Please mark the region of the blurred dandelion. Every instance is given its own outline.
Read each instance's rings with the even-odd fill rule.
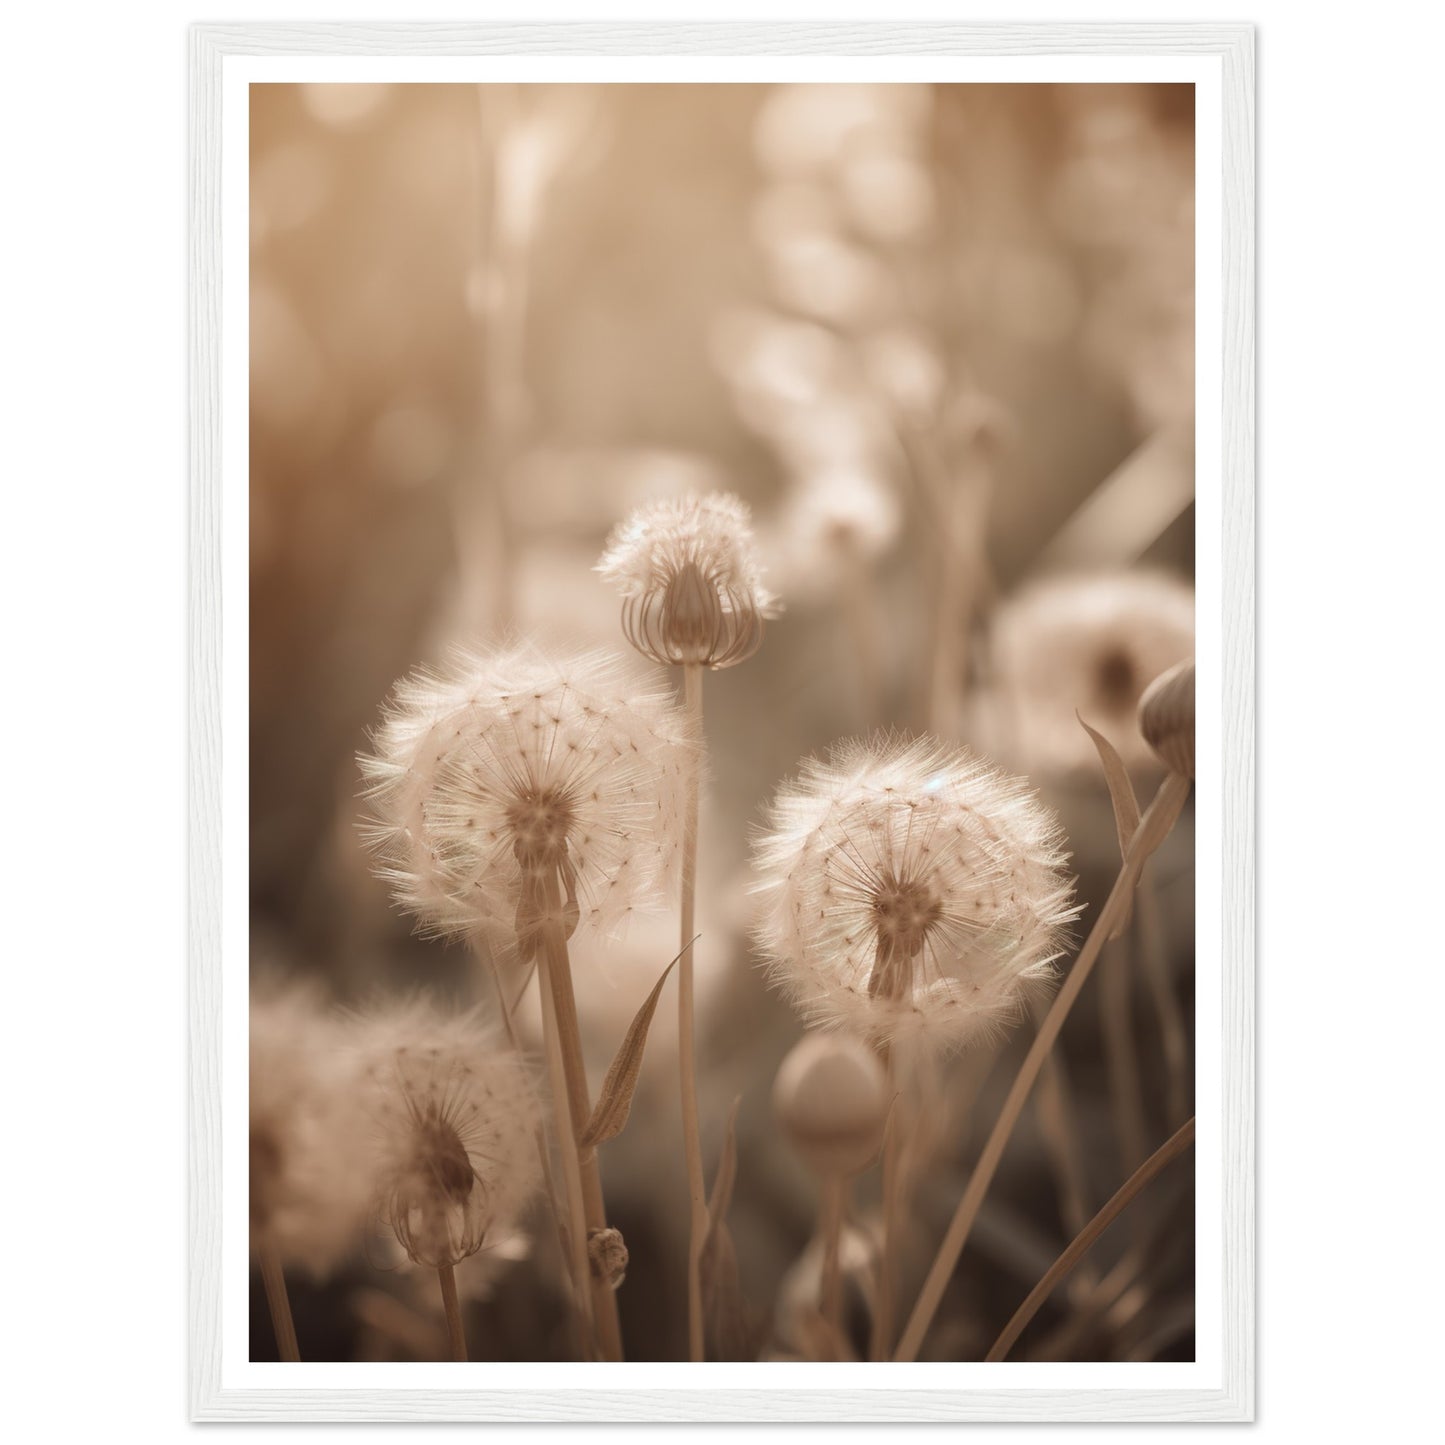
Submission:
[[[325,1011],[318,990],[302,984],[264,981],[253,985],[250,1010],[250,1107],[249,1174],[251,1251],[259,1259],[282,1360],[299,1358],[282,1270],[295,1267],[317,1278],[329,1274],[357,1244],[369,1202],[366,1162],[356,1106],[355,1077],[342,1048],[342,1035],[334,1018]]]
[[[526,1067],[476,1015],[444,1015],[428,1003],[416,1001],[358,1024],[360,1054],[364,1062],[378,1212],[412,1263],[438,1270],[455,1358],[466,1358],[453,1267],[483,1249],[492,1239],[508,1237],[536,1190],[541,1178],[532,1145],[538,1110]]]
[[[1037,773],[1094,775],[1098,761],[1088,735],[1078,726],[1077,713],[1109,737],[1128,766],[1157,766],[1134,722],[1143,689],[1158,675],[1194,651],[1194,595],[1190,585],[1160,572],[1136,571],[1054,578],[1031,584],[1001,606],[992,621],[992,681],[987,696],[979,700],[979,721],[988,745],[1016,765]]]

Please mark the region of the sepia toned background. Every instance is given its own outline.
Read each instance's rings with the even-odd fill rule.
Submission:
[[[772,1124],[772,1075],[802,1026],[766,988],[749,955],[746,836],[779,780],[833,739],[884,725],[969,741],[1030,778],[1064,817],[1084,900],[1096,908],[1118,865],[1112,812],[1074,709],[1109,734],[1146,781],[1150,763],[1130,732],[1138,689],[1193,647],[1193,98],[1190,86],[253,86],[251,93],[251,860],[253,969],[317,978],[343,1003],[419,985],[462,1003],[481,993],[465,951],[416,939],[369,870],[355,758],[394,679],[455,643],[523,636],[623,646],[616,600],[591,572],[609,528],[644,498],[726,487],[751,503],[772,586],[787,605],[755,659],[706,683],[711,779],[702,840],[698,953],[704,1144],[710,1168],[730,1103],[741,1096],[739,1183],[732,1217],[744,1290],[769,1350],[787,1353],[789,1286],[813,1225],[812,1182]],[[1191,1074],[1177,1044],[1192,1037],[1192,849],[1187,821],[1152,868],[1150,919],[1105,962],[1061,1041],[1081,1180],[1063,1181],[1046,1120],[1032,1113],[1016,1135],[928,1347],[937,1358],[977,1358],[1074,1230],[1172,1129]],[[1095,1251],[1092,1290],[1063,1290],[1020,1342],[1013,1358],[1192,1359],[1192,1184],[1186,1167],[1163,1180]],[[634,1121],[603,1162],[610,1212],[633,1253],[620,1304],[631,1355],[665,1360],[684,1354],[685,1197],[666,1009],[659,1017]],[[437,1308],[408,1275],[363,1259],[292,1295],[298,1327],[320,1359],[428,1358]],[[478,1358],[565,1358],[563,1311],[526,1239],[477,1261],[468,1308]],[[1026,1023],[1004,1047],[953,1061],[919,1214],[925,1239],[939,1236],[1030,1031]],[[578,987],[598,1074],[674,945],[671,915],[606,951],[577,940]],[[941,489],[958,529],[947,558],[931,523]],[[265,1309],[253,1309],[253,1358],[273,1357]],[[1163,961],[1167,1000],[1141,955]]]

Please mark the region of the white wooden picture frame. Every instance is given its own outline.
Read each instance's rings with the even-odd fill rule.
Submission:
[[[1254,355],[1254,37],[1249,25],[602,24],[486,25],[444,24],[196,25],[190,35],[190,567],[190,1400],[194,1420],[555,1421],[1236,1421],[1254,1418]],[[231,972],[246,965],[226,951],[227,929],[244,909],[245,798],[228,767],[247,745],[227,679],[246,638],[245,591],[234,586],[245,542],[245,376],[245,236],[235,237],[226,192],[246,154],[227,99],[260,62],[285,62],[287,79],[374,78],[392,61],[437,65],[437,79],[467,78],[466,65],[511,57],[566,57],[601,76],[624,59],[685,56],[786,74],[791,64],[858,66],[890,58],[916,67],[953,60],[1030,65],[1112,57],[1137,67],[1189,65],[1213,99],[1199,118],[1216,129],[1218,168],[1198,173],[1199,194],[1217,197],[1217,226],[1199,231],[1201,404],[1198,556],[1219,563],[1217,674],[1207,677],[1201,649],[1201,689],[1217,705],[1215,794],[1219,850],[1201,849],[1199,869],[1220,869],[1215,969],[1217,1037],[1199,1036],[1199,1053],[1217,1053],[1217,1090],[1200,1103],[1199,1158],[1217,1158],[1217,1192],[1201,1197],[1200,1232],[1217,1246],[1217,1308],[1199,1310],[1200,1359],[1186,1383],[1157,1366],[1158,1380],[1108,1364],[1061,1366],[1042,1384],[1034,1367],[1008,1365],[878,1366],[879,1383],[860,1386],[858,1366],[678,1366],[665,1383],[639,1365],[554,1367],[547,1387],[511,1388],[483,1363],[453,1366],[444,1386],[432,1372],[415,1384],[407,1366],[315,1366],[297,1386],[285,1366],[251,1365],[227,1345],[225,1138],[241,1128],[234,1056],[225,1043],[238,998]]]

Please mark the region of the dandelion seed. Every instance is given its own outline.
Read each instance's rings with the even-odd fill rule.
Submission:
[[[412,1263],[438,1269],[457,1264],[497,1240],[509,1238],[541,1180],[533,1142],[540,1118],[528,1070],[519,1056],[505,1048],[475,1014],[447,1018],[425,1003],[414,1001],[387,1015],[358,1021],[358,1049],[364,1075],[378,1213]]]
[[[777,615],[778,603],[764,586],[755,553],[748,509],[739,499],[726,493],[682,500],[665,499],[642,506],[613,532],[596,570],[623,593],[623,629],[636,650],[659,663],[725,668],[748,659],[761,643],[765,620]]]
[[[568,933],[582,920],[609,932],[670,879],[680,851],[687,771],[695,754],[689,731],[671,698],[625,661],[603,651],[553,658],[527,647],[485,656],[464,656],[449,677],[419,673],[401,683],[375,740],[375,754],[360,759],[378,819],[368,835],[398,901],[434,933],[485,933],[531,953],[545,915],[537,880],[546,874],[561,879]]]
[[[994,1034],[1017,1017],[1029,986],[1047,981],[1075,913],[1058,823],[1018,779],[1005,775],[965,750],[953,750],[931,739],[908,742],[883,737],[843,743],[824,761],[812,759],[776,795],[765,830],[754,841],[765,911],[756,933],[774,981],[812,1023],[851,1030],[879,1048],[896,1045],[949,1050]]]

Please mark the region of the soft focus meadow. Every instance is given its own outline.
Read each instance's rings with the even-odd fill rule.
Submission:
[[[1191,86],[256,85],[251,86],[251,1358],[320,1360],[1188,1360],[1194,1356],[1193,1077],[1193,95]]]

